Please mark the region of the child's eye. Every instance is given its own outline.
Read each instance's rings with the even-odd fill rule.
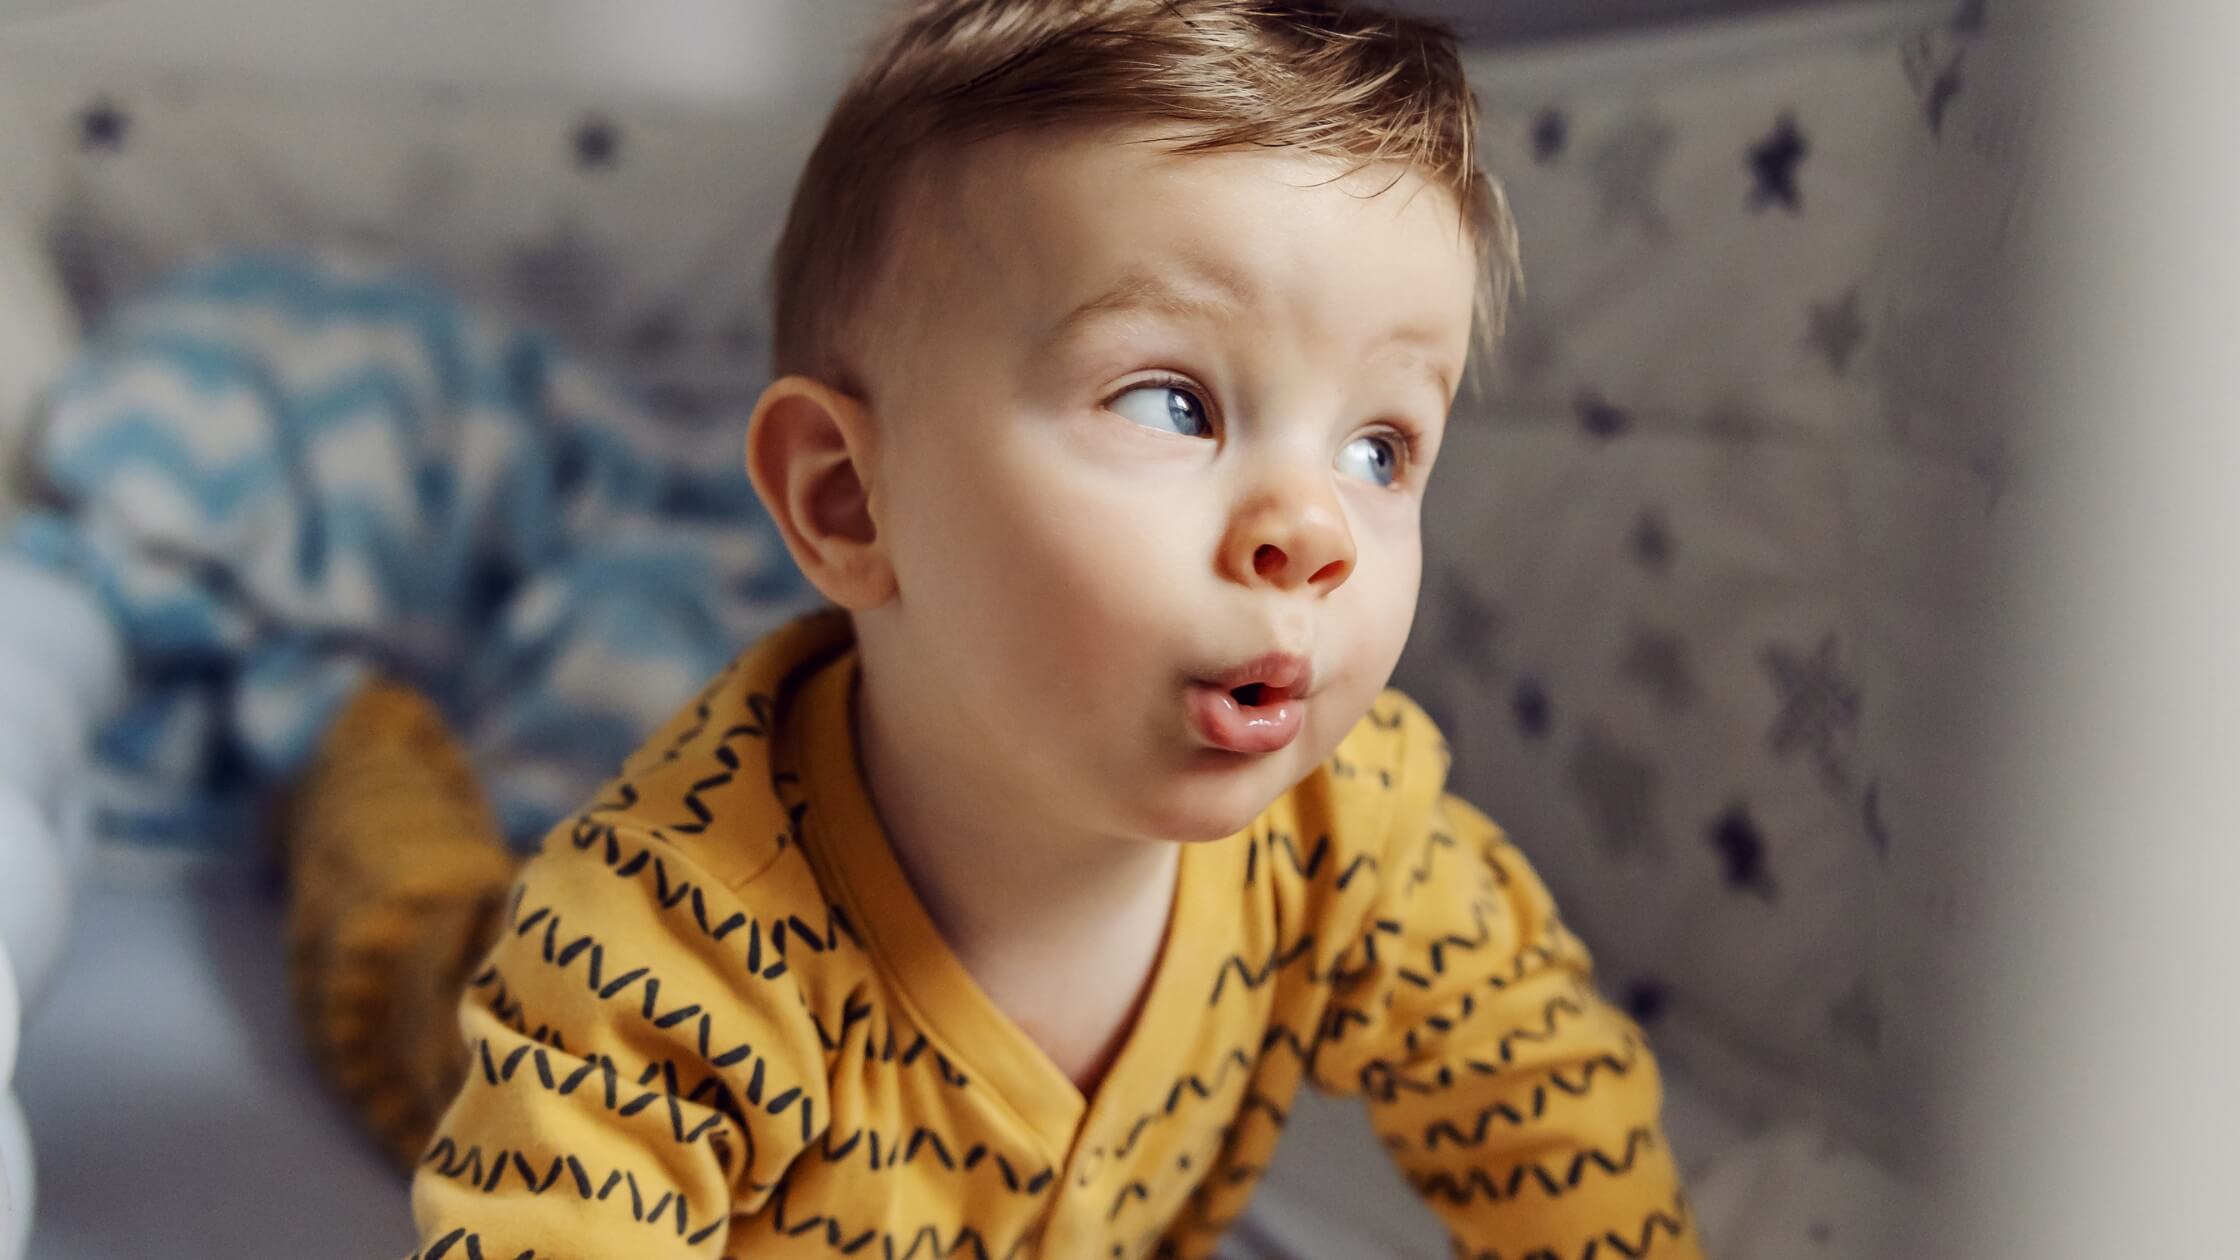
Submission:
[[[1159,383],[1129,389],[1108,403],[1109,409],[1145,427],[1192,437],[1211,437],[1212,428],[1204,402],[1190,390],[1173,384]]]
[[[1392,434],[1370,434],[1354,439],[1340,453],[1338,464],[1342,473],[1381,487],[1389,487],[1397,479],[1403,460],[1402,442]]]

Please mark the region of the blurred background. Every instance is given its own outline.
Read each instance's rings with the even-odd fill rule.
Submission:
[[[735,469],[746,414],[767,373],[766,263],[798,165],[881,5],[838,0],[0,0],[0,930],[16,992],[0,994],[0,1157],[11,1189],[0,1257],[402,1255],[411,1245],[403,1186],[314,1075],[292,1016],[267,819],[339,705],[376,670],[418,684],[457,725],[509,837],[531,839],[736,648],[810,603]],[[2059,1221],[2039,1190],[2093,1185],[2094,1167],[2047,1164],[1983,1197],[1950,1193],[2029,1135],[2001,1127],[2122,1062],[2114,1046],[2011,1072],[2061,986],[2001,984],[2044,946],[2045,920],[2001,901],[2021,861],[2039,889],[2063,889],[2070,833],[2174,765],[2060,745],[2027,775],[1983,754],[2120,710],[2112,692],[2042,700],[2135,637],[2031,639],[2168,539],[2163,518],[2067,567],[1997,559],[2009,539],[2070,538],[2091,490],[2171,507],[2151,480],[2067,482],[2098,431],[2047,423],[2048,449],[2012,423],[2080,407],[2045,346],[2100,344],[2080,328],[2024,329],[2018,264],[2046,234],[2044,8],[2012,0],[1441,0],[1407,5],[1455,23],[1488,114],[1484,150],[1521,227],[1528,293],[1458,410],[1428,515],[1424,599],[1401,677],[1454,742],[1458,784],[1525,847],[1598,957],[1602,985],[1647,1027],[1669,1076],[1669,1124],[1714,1254],[1739,1260],[1906,1255],[2071,1255],[2059,1229],[2011,1250],[1995,1212]],[[1443,1257],[1446,1246],[1350,1109],[1301,1103],[1280,1163],[1232,1245],[1238,1258]],[[2071,41],[2074,101],[2109,100],[2151,58],[2107,29]],[[2169,154],[2107,122],[2072,171],[2127,153],[2143,189]],[[2129,613],[2226,588],[2227,577],[2138,591]],[[2110,738],[2168,734],[2144,706]],[[2122,693],[2197,704],[2203,690]],[[2187,624],[2231,627],[2229,603]],[[2132,955],[2154,956],[2131,908]]]

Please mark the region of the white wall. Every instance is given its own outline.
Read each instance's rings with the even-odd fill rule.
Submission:
[[[269,77],[343,82],[546,89],[580,99],[654,100],[713,107],[759,104],[789,93],[835,91],[871,23],[893,0],[0,0],[0,62],[231,71]],[[1633,22],[1642,29],[1585,44],[1595,57],[1639,47],[1653,50],[1645,60],[1667,73],[1707,58],[1749,55],[1798,33],[1819,38],[1837,26],[1871,29],[1954,4],[1955,0],[1662,0],[1587,0],[1565,9],[1561,19],[1492,0],[1383,0],[1457,19],[1464,31],[1532,38],[1513,54],[1479,53],[1511,76],[1565,78],[1574,46],[1550,39],[1572,29],[1617,33]],[[1797,9],[1792,16],[1719,20],[1721,13],[1743,9]]]
[[[869,21],[881,10],[875,0],[0,0],[0,74],[7,64],[237,72],[262,78],[309,79],[336,84],[407,84],[539,89],[608,100],[656,100],[711,107],[757,104],[797,92],[829,92],[852,61]]]

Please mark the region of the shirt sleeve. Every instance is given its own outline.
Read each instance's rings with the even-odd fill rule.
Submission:
[[[1415,705],[1392,695],[1379,708],[1396,709],[1394,829],[1382,859],[1383,888],[1360,935],[1337,961],[1314,1072],[1322,1089],[1366,1097],[1374,1126],[1407,1181],[1439,1215],[1463,1258],[1623,1256],[1654,1260],[1700,1260],[1701,1251],[1660,1119],[1659,1073],[1639,1028],[1595,992],[1587,951],[1562,925],[1547,889],[1495,824],[1444,789],[1448,756],[1435,728]]]
[[[467,985],[459,1016],[469,1055],[469,1072],[415,1173],[411,1197],[421,1245],[413,1260],[551,1260],[628,1255],[646,1260],[721,1256],[733,1217],[758,1211],[791,1159],[822,1131],[829,1090],[821,1043],[800,993],[749,907],[672,845],[586,818],[560,828],[520,872],[496,943]]]

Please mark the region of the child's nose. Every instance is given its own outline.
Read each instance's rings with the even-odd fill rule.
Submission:
[[[1232,581],[1287,590],[1307,587],[1323,595],[1345,583],[1356,562],[1356,549],[1342,507],[1331,488],[1309,489],[1302,486],[1273,487],[1250,500],[1236,515],[1223,545],[1223,566]]]

